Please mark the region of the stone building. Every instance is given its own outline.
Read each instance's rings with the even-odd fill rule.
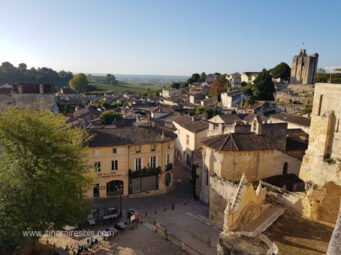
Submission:
[[[316,79],[316,73],[318,61],[318,56],[320,56],[316,53],[310,56],[307,55],[305,49],[301,49],[300,54],[293,57],[293,58],[290,81],[291,84],[314,84]]]
[[[89,132],[92,137],[87,143],[88,149],[86,160],[89,165],[93,167],[96,177],[93,188],[85,193],[85,198],[109,197],[118,195],[121,192],[125,196],[137,194],[158,194],[166,192],[172,188],[173,184],[174,144],[176,137],[174,133],[156,127],[146,126],[141,126],[137,127],[113,128],[90,129]]]
[[[207,138],[202,141],[203,145],[203,164],[202,171],[201,200],[206,203],[209,203],[210,191],[210,185],[209,176],[216,176],[222,179],[234,181],[239,180],[244,173],[249,181],[255,181],[272,176],[292,173],[298,175],[301,163],[300,159],[290,154],[286,151],[287,147],[287,123],[263,124],[257,117],[251,124],[251,130],[245,133],[233,133],[213,136]]]
[[[202,145],[201,140],[207,136],[209,124],[208,122],[200,119],[196,119],[194,116],[182,115],[173,119],[173,124],[176,129],[175,133],[177,134],[177,137],[175,145],[177,157],[180,160],[186,161],[188,164],[192,164],[193,151],[199,149]]]
[[[334,223],[337,217],[341,193],[341,132],[340,128],[341,110],[341,84],[332,84],[323,83],[315,85],[315,94],[314,96],[311,123],[309,133],[309,144],[308,149],[305,154],[300,172],[300,178],[306,182],[307,198],[306,209],[305,214],[314,219],[318,219]]]

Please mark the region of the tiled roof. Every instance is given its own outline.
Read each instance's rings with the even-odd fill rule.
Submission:
[[[220,114],[219,117],[223,120],[225,124],[232,124],[236,122],[236,121],[240,121],[241,120],[238,115],[234,114]]]
[[[272,118],[284,121],[284,122],[288,122],[293,123],[304,126],[310,126],[310,119],[303,117],[287,113],[283,112],[281,113],[279,113],[271,115],[271,119]]]
[[[182,116],[175,117],[173,121],[182,127],[194,133],[202,131],[209,128],[209,124],[207,121],[201,120],[193,120],[191,116],[185,115],[180,115]]]
[[[90,147],[102,147],[111,146],[148,144],[155,143],[165,142],[173,140],[177,137],[174,133],[162,129],[157,127],[145,126],[141,126],[137,127],[115,128],[110,128],[92,129],[88,130],[89,134],[93,137],[86,143]]]
[[[254,133],[230,133],[232,134],[227,134],[209,137],[202,140],[202,143],[207,146],[216,150],[227,151],[245,151],[266,150],[273,150],[279,148],[276,144],[277,138],[273,136],[269,135],[258,135]]]

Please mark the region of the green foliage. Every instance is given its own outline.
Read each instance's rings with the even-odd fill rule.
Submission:
[[[331,73],[333,74],[327,73],[317,73],[316,78],[316,82],[325,83],[329,82],[333,83],[337,83],[337,84],[341,83],[341,73]]]
[[[206,80],[206,73],[204,72],[203,71],[200,75],[200,80],[201,82],[205,82]]]
[[[80,74],[76,74],[70,81],[69,84],[70,88],[71,88],[77,91],[78,92],[85,92],[89,90],[89,84],[86,75],[82,73],[78,73]]]
[[[123,117],[122,114],[113,110],[108,110],[110,111],[103,112],[100,116],[100,118],[102,122],[102,124],[107,125],[113,124],[112,123],[113,121],[117,121],[122,120]]]
[[[186,81],[190,84],[197,82],[201,81],[200,80],[200,76],[201,77],[198,73],[193,73],[191,77]]]
[[[206,118],[210,118],[214,116],[215,110],[214,108],[207,106],[201,106],[196,109],[196,114],[200,115],[204,114],[208,117]]]
[[[217,97],[219,98],[221,93],[225,91],[226,90],[225,85],[226,87],[226,80],[224,79],[216,79],[211,85],[209,92],[209,95],[212,97]]]
[[[116,84],[117,80],[116,82],[116,77],[115,76],[111,74],[107,74],[106,76],[106,80],[108,84],[112,84],[112,85]]]
[[[35,68],[27,69],[27,65],[23,63],[19,64],[17,68],[9,62],[3,62],[0,68],[0,83],[51,83],[56,85],[60,87],[67,86],[68,83],[73,76],[72,72],[67,72],[63,71],[57,72],[50,68],[43,67],[36,69]]]
[[[270,71],[273,78],[281,78],[281,80],[284,80],[289,81],[290,79],[291,68],[286,64],[286,63],[282,62],[276,66],[272,69]]]
[[[81,196],[91,181],[87,176],[88,169],[83,160],[85,154],[83,142],[86,135],[84,131],[72,128],[66,124],[66,118],[60,115],[56,115],[51,112],[10,109],[0,112],[0,142],[1,146],[0,155],[1,160],[0,169],[0,236],[1,244],[8,247],[15,247],[29,240],[22,235],[22,231],[30,230],[37,231],[43,231],[51,229],[57,230],[66,225],[76,225],[84,215],[85,204]],[[37,238],[29,237],[33,242]]]
[[[259,72],[259,74],[254,81],[254,84],[252,85],[253,95],[256,99],[261,100],[273,100],[274,98],[275,89],[270,72],[265,69],[264,68],[260,74]]]

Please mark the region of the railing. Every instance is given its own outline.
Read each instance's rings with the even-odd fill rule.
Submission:
[[[165,168],[166,171],[169,171],[173,169],[173,164],[172,163],[168,163]]]
[[[130,168],[128,172],[129,177],[135,178],[147,176],[157,175],[161,173],[161,167],[155,167],[157,168],[150,167],[148,168],[144,168],[140,170],[134,171],[133,172]]]

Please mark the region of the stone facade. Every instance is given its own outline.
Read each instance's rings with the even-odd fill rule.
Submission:
[[[312,218],[331,222],[335,222],[339,206],[339,199],[341,195],[341,134],[340,130],[341,108],[341,84],[324,84],[316,84],[310,129],[309,134],[309,146],[303,160],[300,172],[300,178],[306,182],[307,194],[306,209],[305,214]]]
[[[174,155],[174,140],[171,141],[137,145],[115,145],[103,147],[89,147],[87,151],[86,161],[88,165],[94,169],[92,174],[95,175],[94,183],[94,187],[85,193],[84,197],[89,199],[97,197],[102,198],[119,195],[119,188],[122,188],[122,193],[124,196],[133,195],[137,193],[144,195],[153,194],[162,194],[172,189],[174,181],[173,175]],[[137,172],[137,168],[143,169],[148,167],[160,168],[160,173],[152,175],[147,174],[141,178],[130,175]],[[139,159],[139,168],[137,165],[136,159]],[[140,185],[139,188],[135,186]]]
[[[318,55],[316,52],[313,56],[308,56],[305,49],[301,49],[300,54],[293,57],[293,58],[290,81],[291,84],[314,84],[316,79],[316,74],[318,59]]]

